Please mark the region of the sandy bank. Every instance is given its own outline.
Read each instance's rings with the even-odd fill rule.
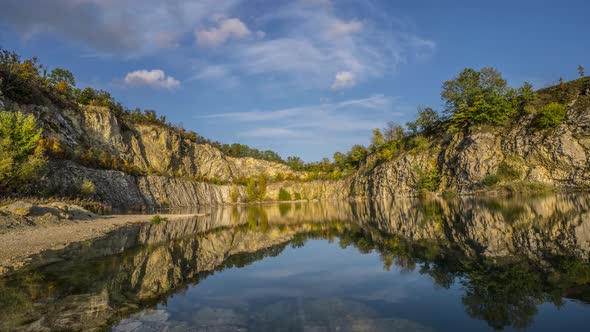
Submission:
[[[152,216],[150,215],[115,215],[111,216],[98,216],[92,219],[80,220],[72,220],[61,224],[57,223],[41,226],[16,229],[0,235],[0,275],[4,274],[24,266],[27,262],[29,256],[51,249],[60,249],[73,242],[77,242],[91,239],[102,236],[112,230],[132,224],[148,222]],[[161,215],[171,221],[188,217],[193,215]]]

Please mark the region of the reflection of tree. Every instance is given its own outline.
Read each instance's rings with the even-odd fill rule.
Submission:
[[[545,301],[547,297],[543,291],[543,281],[538,272],[532,270],[526,263],[512,263],[504,265],[488,264],[483,263],[472,266],[470,271],[466,271],[462,282],[465,287],[465,293],[463,300],[467,313],[472,317],[486,320],[490,326],[496,329],[502,329],[509,326],[516,328],[525,328],[531,324],[537,311],[537,306]]]
[[[494,234],[507,234],[511,232],[487,234],[480,224],[485,222],[487,227],[496,220],[505,220],[500,230],[515,230],[514,224],[528,220],[532,209],[525,209],[517,203],[466,201],[451,203],[435,199],[403,207],[403,214],[394,207],[366,209],[351,206],[355,222],[325,218],[318,222],[314,214],[313,222],[294,218],[282,218],[277,222],[276,213],[268,213],[265,206],[232,207],[230,212],[233,222],[173,241],[131,250],[82,265],[75,264],[40,275],[20,274],[15,286],[0,279],[0,311],[13,322],[40,317],[36,306],[39,301],[58,301],[61,294],[68,295],[72,289],[98,294],[106,289],[109,294],[109,306],[116,311],[130,303],[137,307],[151,305],[190,283],[197,283],[215,270],[246,266],[255,261],[280,254],[286,246],[303,247],[308,239],[338,240],[341,248],[354,247],[361,253],[376,253],[380,256],[384,269],[405,272],[417,271],[432,278],[437,287],[449,288],[457,283],[463,286],[464,293],[462,299],[466,312],[473,318],[484,320],[493,328],[500,329],[507,327],[524,328],[532,323],[539,304],[547,301],[560,306],[565,295],[588,302],[590,298],[590,266],[563,240],[559,249],[569,255],[554,257],[542,250],[543,246],[527,249],[539,254],[533,258],[505,257],[501,260],[486,259],[484,255],[487,240],[494,240]],[[277,206],[281,216],[310,216],[309,206],[298,204],[293,208],[285,204]],[[529,233],[517,233],[519,240],[525,239]],[[542,231],[535,240],[547,241]],[[393,216],[403,216],[402,222],[396,224]],[[559,221],[568,218],[562,214],[553,224],[559,225]],[[167,225],[163,224],[153,228],[162,228]],[[149,265],[159,267],[148,270]],[[150,286],[158,286],[154,292]]]

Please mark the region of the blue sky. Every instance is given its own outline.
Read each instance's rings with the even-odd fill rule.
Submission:
[[[577,0],[563,1],[436,1],[258,0],[1,0],[0,5],[0,45],[28,57],[36,54],[46,66],[68,68],[76,75],[78,87],[91,86],[109,91],[126,106],[156,109],[170,120],[213,140],[244,143],[260,149],[272,149],[284,156],[300,155],[306,160],[317,160],[336,151],[345,151],[355,143],[367,144],[372,128],[384,126],[387,121],[404,123],[414,118],[418,105],[441,109],[440,90],[442,82],[453,77],[465,67],[493,66],[500,70],[513,86],[529,80],[537,89],[557,82],[559,78],[574,79],[579,63],[590,69],[590,26],[588,1]]]

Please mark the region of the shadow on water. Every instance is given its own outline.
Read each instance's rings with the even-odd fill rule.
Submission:
[[[62,250],[45,252],[32,258],[31,268],[0,279],[0,330],[89,330],[144,331],[168,329],[199,331],[391,331],[449,329],[472,325],[474,329],[502,329],[535,328],[535,321],[546,304],[561,310],[551,318],[556,322],[566,310],[590,310],[590,197],[579,195],[557,195],[530,199],[483,199],[427,200],[407,199],[384,203],[307,203],[207,208],[208,215],[157,224],[145,224],[119,229],[95,240],[72,244]],[[434,284],[437,290],[428,291],[418,288],[404,298],[394,301],[371,294],[391,288],[397,279],[383,274],[390,270]],[[274,279],[267,275],[252,277],[253,273],[282,273],[280,261],[306,259],[296,272]],[[339,252],[330,264],[320,263],[313,250],[333,250],[335,245]],[[418,300],[420,296],[447,299],[448,306],[441,307]],[[429,310],[461,319],[451,322],[426,316]],[[379,257],[379,269],[373,270],[372,261],[363,254]],[[336,288],[329,294],[329,284],[347,284],[348,289]],[[226,283],[220,288],[215,288],[215,279]],[[325,286],[318,275],[328,275]],[[362,282],[362,277],[371,280],[370,285]],[[252,289],[267,289],[254,294]],[[216,279],[209,276],[222,271]],[[305,283],[311,279],[320,285]],[[272,264],[264,270],[261,264]]]

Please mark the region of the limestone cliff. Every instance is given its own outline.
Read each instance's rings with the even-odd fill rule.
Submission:
[[[168,127],[155,124],[136,124],[129,121],[122,122],[106,108],[80,105],[78,109],[65,109],[54,106],[24,105],[10,103],[6,106],[12,110],[35,114],[40,121],[46,137],[54,137],[63,145],[71,150],[94,147],[107,152],[113,156],[127,161],[142,171],[172,177],[184,178],[189,177],[203,177],[228,181],[233,178],[255,176],[262,173],[272,177],[279,173],[289,174],[293,173],[287,165],[250,158],[234,158],[227,156],[209,144],[197,144],[183,137],[177,132]]]
[[[361,199],[388,200],[395,197],[414,196],[424,191],[422,184],[425,175],[435,175],[435,187],[427,189],[438,193],[451,192],[459,194],[471,194],[491,189],[485,182],[493,176],[501,184],[520,186],[544,186],[562,189],[590,189],[590,78],[585,78],[567,84],[538,91],[541,104],[556,100],[568,106],[566,117],[558,126],[546,129],[538,129],[534,127],[535,113],[518,115],[509,125],[501,127],[482,126],[452,133],[440,133],[429,138],[430,147],[419,150],[402,152],[389,161],[377,164],[371,155],[360,169],[345,179],[334,181],[286,181],[270,184],[265,199],[277,200],[280,188],[287,190],[293,198],[309,199]],[[214,179],[227,183],[238,178],[266,174],[270,179],[279,173],[304,178],[304,174],[292,172],[287,165],[249,158],[231,158],[210,145],[194,143],[168,127],[152,124],[121,123],[118,118],[104,108],[83,106],[78,109],[65,109],[54,106],[20,105],[4,100],[6,108],[36,114],[47,136],[53,136],[70,149],[96,147],[132,164],[149,175],[134,176],[121,172],[88,168],[69,161],[55,161],[51,163],[50,171],[40,185],[50,194],[67,195],[85,179],[93,181],[97,190],[92,198],[113,206],[123,207],[188,206],[246,201],[244,186],[218,185],[195,181],[196,177]],[[510,169],[511,177],[505,180],[498,176],[506,168]]]

